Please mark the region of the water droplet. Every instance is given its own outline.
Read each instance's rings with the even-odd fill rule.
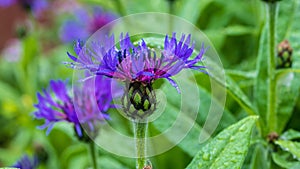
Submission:
[[[208,161],[210,160],[210,154],[208,153],[204,153],[202,157],[203,160]]]
[[[246,130],[246,125],[242,125],[239,129],[240,132],[242,132]]]
[[[243,154],[245,152],[239,151],[234,152],[238,155]]]
[[[226,162],[222,165],[224,165],[224,167],[227,167],[231,164],[227,162]]]
[[[232,163],[236,163],[238,161],[236,159],[232,159],[231,161]]]

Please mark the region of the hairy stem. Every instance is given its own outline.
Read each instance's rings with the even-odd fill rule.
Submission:
[[[145,167],[146,163],[146,139],[148,123],[147,122],[145,123],[134,122],[134,131],[136,142],[136,151],[137,155],[136,168],[139,169],[143,169]]]
[[[269,63],[268,72],[268,99],[267,116],[267,120],[269,132],[276,131],[277,126],[276,105],[276,81],[275,77],[276,65],[276,53],[275,55],[276,50],[275,45],[276,47],[276,40],[275,42],[276,36],[276,27],[277,7],[277,2],[273,2],[273,3],[269,2],[268,4],[267,2],[267,17],[269,29],[269,37],[268,35],[269,41],[269,54],[268,59]]]

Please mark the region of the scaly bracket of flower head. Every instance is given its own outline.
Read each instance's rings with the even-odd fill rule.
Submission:
[[[278,69],[283,68],[291,68],[292,66],[292,56],[293,50],[288,40],[285,40],[278,44],[277,51],[277,64],[276,68]]]
[[[37,94],[38,99],[39,103],[34,106],[38,109],[34,114],[35,118],[45,120],[45,124],[38,128],[43,129],[48,128],[46,133],[49,134],[55,123],[62,121],[73,123],[75,132],[79,140],[87,142],[90,141],[89,136],[95,138],[98,132],[98,123],[110,117],[105,113],[109,108],[114,107],[111,103],[112,98],[110,90],[102,90],[105,89],[110,89],[110,79],[98,76],[95,81],[95,91],[91,90],[90,89],[93,84],[91,79],[84,81],[83,87],[75,90],[73,100],[69,93],[67,86],[67,82],[61,81],[50,81],[50,87],[46,90],[44,90],[44,96],[40,93]],[[93,96],[96,96],[96,103],[92,102]],[[76,102],[76,108],[74,107]]]
[[[124,112],[126,116],[127,117],[128,117],[132,120],[137,121],[139,122],[144,121],[155,111],[157,103],[155,91],[153,91],[152,84],[153,83],[144,83],[136,81],[134,82],[126,82],[126,85],[124,94],[122,98],[122,103]]]
[[[176,37],[176,33],[173,33],[172,37],[165,35],[164,47],[159,53],[148,47],[146,43],[143,39],[139,42],[137,46],[133,46],[128,33],[124,37],[121,33],[119,43],[115,43],[114,36],[108,37],[104,40],[104,44],[97,42],[92,42],[87,48],[86,46],[82,47],[78,41],[75,47],[75,52],[78,57],[76,57],[68,53],[69,57],[75,62],[66,63],[73,68],[80,69],[86,69],[95,75],[99,75],[117,79],[125,82],[126,86],[124,95],[122,99],[123,107],[126,115],[135,120],[142,120],[152,114],[156,107],[156,97],[154,92],[152,86],[156,79],[164,78],[168,80],[172,86],[176,88],[178,92],[180,92],[176,82],[171,77],[177,74],[184,69],[191,69],[200,71],[206,73],[205,69],[206,67],[202,65],[198,65],[198,63],[202,62],[202,58],[206,50],[203,43],[199,53],[191,59],[193,53],[195,44],[193,42],[190,46],[191,35],[185,36],[184,33],[178,41]]]

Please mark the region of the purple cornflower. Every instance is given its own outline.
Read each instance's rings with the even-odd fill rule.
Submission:
[[[75,11],[75,18],[71,20],[66,20],[63,24],[60,31],[60,37],[63,42],[72,42],[77,40],[78,39],[85,40],[99,29],[102,28],[102,27],[117,18],[116,17],[113,13],[103,11],[103,9],[99,7],[94,7],[91,15],[86,9],[82,8]]]
[[[15,163],[12,167],[23,169],[36,169],[38,166],[38,160],[37,156],[34,156],[32,160],[26,155],[24,155],[20,160]]]
[[[105,40],[106,44],[92,43],[92,46],[88,49],[81,46],[79,42],[75,45],[75,53],[81,57],[76,57],[68,53],[69,57],[76,63],[70,63],[72,68],[87,69],[94,74],[99,75],[103,75],[109,77],[118,79],[127,82],[132,82],[151,83],[155,80],[161,78],[165,78],[179,91],[177,84],[170,78],[184,69],[192,69],[205,72],[205,66],[199,65],[206,50],[203,43],[198,55],[191,59],[194,49],[194,43],[190,45],[191,34],[186,37],[183,33],[180,40],[176,40],[176,35],[174,32],[172,37],[165,35],[164,47],[160,53],[160,57],[158,57],[156,51],[148,47],[143,39],[137,46],[133,45],[128,34],[127,33],[124,38],[121,33],[119,44],[121,48],[117,48],[113,35]],[[94,52],[85,52],[88,50],[92,51]],[[80,51],[84,51],[81,54]]]
[[[15,4],[19,4],[27,10],[31,10],[35,16],[38,16],[42,14],[42,12],[48,8],[49,4],[48,0],[1,0],[0,3],[0,7],[8,7]]]
[[[40,93],[37,94],[38,99],[39,103],[34,106],[38,109],[34,114],[35,118],[45,120],[45,124],[38,128],[43,129],[48,128],[46,133],[49,134],[55,123],[62,121],[66,121],[74,124],[74,128],[80,139],[86,134],[82,130],[81,125],[85,125],[85,129],[92,132],[96,130],[95,127],[97,124],[105,119],[109,119],[109,117],[106,113],[109,108],[113,107],[111,104],[112,98],[111,94],[110,87],[111,80],[100,76],[97,76],[94,81],[91,79],[86,80],[81,87],[74,87],[74,97],[72,98],[68,91],[67,82],[61,81],[51,81],[48,89],[43,91],[44,95]]]
[[[177,84],[171,77],[177,74],[184,69],[192,69],[205,72],[205,66],[199,65],[206,50],[203,43],[198,55],[192,57],[194,50],[194,43],[190,44],[191,39],[191,35],[185,36],[184,33],[178,41],[176,38],[176,34],[174,32],[172,37],[167,36],[166,34],[163,49],[158,52],[154,49],[148,47],[145,41],[143,40],[136,46],[133,45],[128,34],[126,34],[124,38],[122,33],[119,42],[115,44],[114,36],[108,37],[100,42],[92,42],[90,46],[86,46],[82,47],[78,41],[74,48],[78,58],[68,53],[69,57],[75,62],[69,63],[71,67],[79,69],[88,69],[92,74],[110,77],[123,81],[126,85],[124,94],[122,100],[123,109],[127,116],[135,120],[144,120],[155,111],[157,102],[155,93],[153,90],[152,85],[156,79],[167,79],[173,87],[175,87],[179,93],[180,92]],[[101,44],[102,41],[106,44]]]

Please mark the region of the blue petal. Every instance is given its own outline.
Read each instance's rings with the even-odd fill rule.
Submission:
[[[170,83],[173,87],[175,87],[178,93],[180,94],[181,93],[179,88],[176,82],[170,78],[166,78]]]

